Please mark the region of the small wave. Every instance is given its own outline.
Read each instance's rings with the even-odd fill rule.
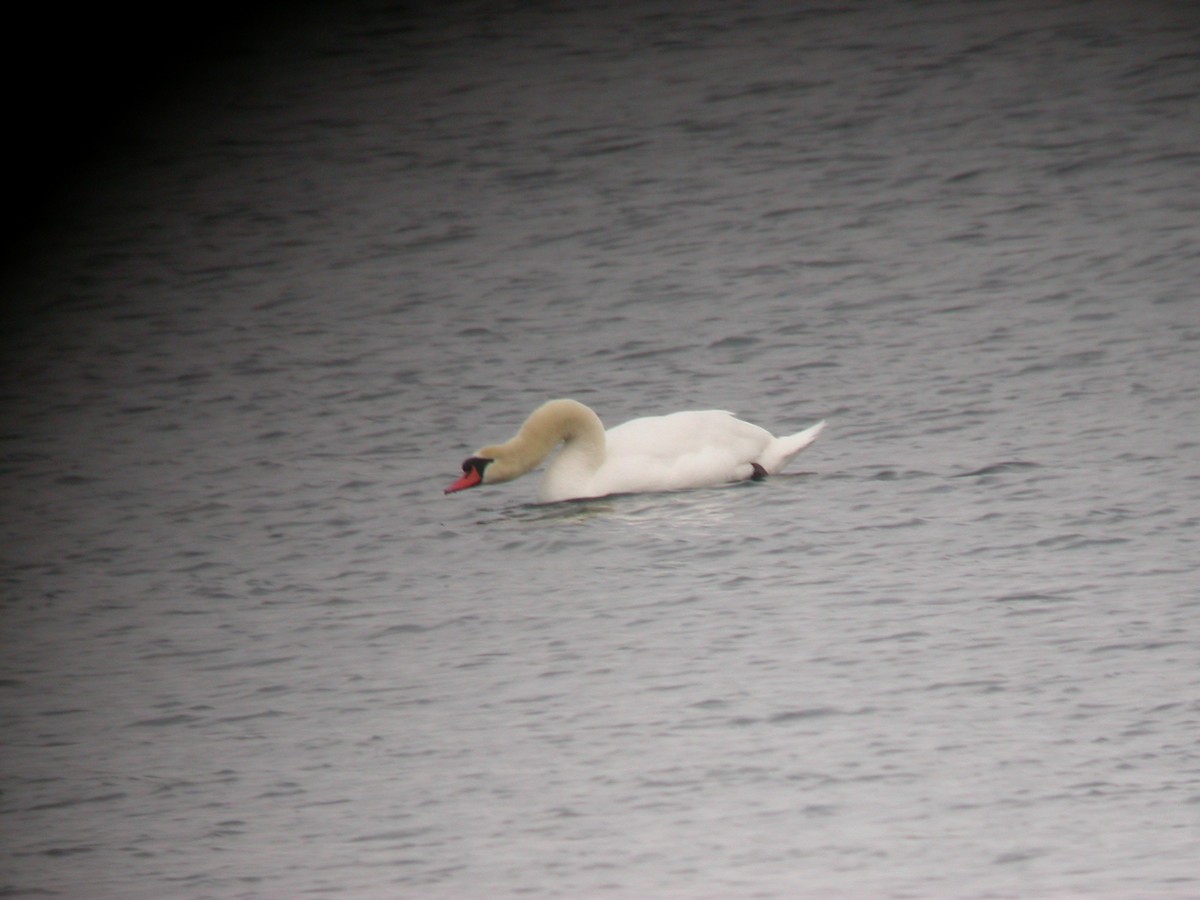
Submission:
[[[1041,467],[1037,463],[1021,461],[1008,461],[993,464],[974,470],[957,474],[951,477],[975,477],[1006,473],[1012,471],[1022,471]]]
[[[995,598],[995,602],[1004,603],[1047,602],[1055,602],[1055,603],[1067,601],[1073,598],[1057,594],[1032,592],[1026,593],[1016,593],[1003,595]]]

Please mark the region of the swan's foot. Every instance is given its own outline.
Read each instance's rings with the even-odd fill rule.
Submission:
[[[752,475],[750,476],[750,480],[755,481],[760,481],[764,479],[768,476],[767,470],[762,466],[756,462],[752,462]]]

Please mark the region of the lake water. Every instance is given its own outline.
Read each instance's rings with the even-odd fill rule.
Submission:
[[[84,897],[1200,897],[1200,18],[1190,3],[633,4],[452,4],[406,11],[361,2],[298,21],[201,70],[141,123],[5,279],[6,296],[26,311],[4,338],[0,895]],[[608,422],[684,408],[726,408],[782,434],[827,418],[829,429],[778,478],[724,488],[536,506],[534,478],[443,497],[464,456],[511,434],[529,410],[554,395],[584,400]]]

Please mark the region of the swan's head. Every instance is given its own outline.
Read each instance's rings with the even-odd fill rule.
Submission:
[[[488,467],[494,460],[485,457],[471,456],[462,463],[462,476],[444,490],[445,495],[480,485],[484,482]]]
[[[525,473],[529,469],[522,467],[502,445],[497,445],[483,448],[462,463],[462,476],[444,490],[445,494],[453,493],[483,484],[494,484],[509,481]]]

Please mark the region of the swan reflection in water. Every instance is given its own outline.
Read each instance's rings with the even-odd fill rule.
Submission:
[[[753,491],[760,486],[754,482],[739,482],[716,487],[686,490],[669,493],[635,494],[616,494],[598,498],[583,498],[551,503],[523,503],[497,512],[498,518],[478,523],[493,526],[505,524],[517,527],[558,527],[602,521],[611,521],[638,527],[649,527],[659,530],[684,526],[709,527],[727,522],[737,515],[746,496],[743,491]],[[792,473],[780,477],[788,482],[810,478],[813,473]]]

